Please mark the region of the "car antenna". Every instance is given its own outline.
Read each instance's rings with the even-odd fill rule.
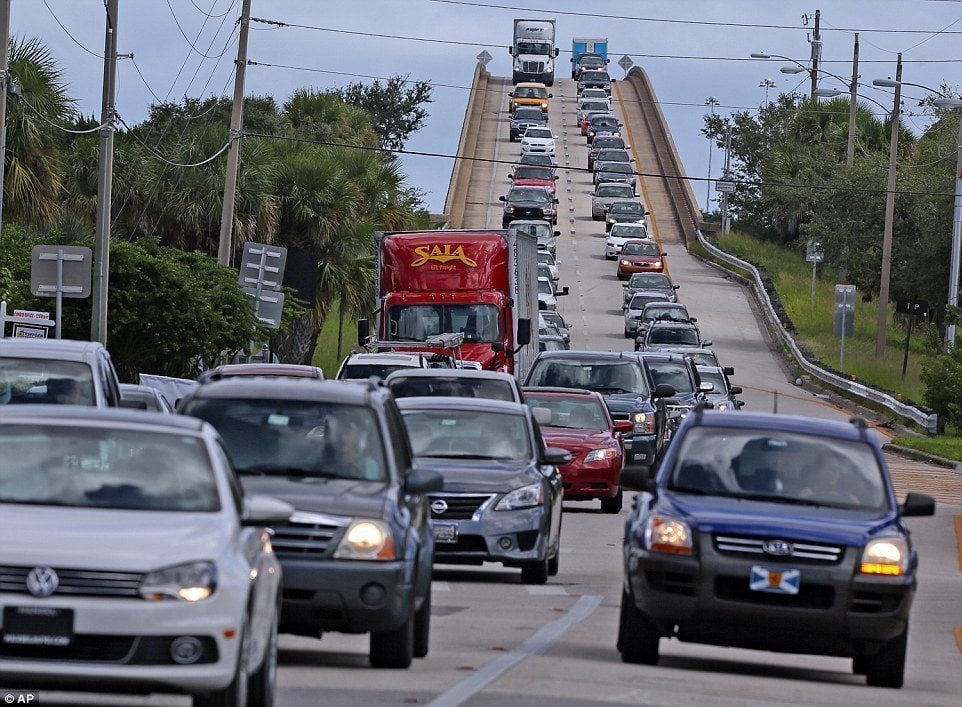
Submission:
[[[849,419],[849,423],[851,424],[859,430],[859,434],[862,439],[866,439],[868,426],[866,421],[863,417],[859,416],[854,416]]]

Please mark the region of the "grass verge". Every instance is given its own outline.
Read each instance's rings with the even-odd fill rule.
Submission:
[[[962,461],[962,437],[942,435],[938,437],[897,437],[891,440],[893,444],[918,450],[930,454],[954,460]]]
[[[341,355],[339,357],[337,349],[338,325],[338,306],[336,302],[330,310],[331,314],[327,318],[318,337],[317,344],[312,361],[312,364],[321,368],[328,379],[333,378],[336,374],[342,359],[349,352],[356,337],[356,323],[349,317],[345,317],[342,335]]]

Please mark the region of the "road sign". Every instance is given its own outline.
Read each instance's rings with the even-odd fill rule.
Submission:
[[[13,328],[13,338],[46,339],[48,330],[46,327],[38,326],[30,326],[22,324],[15,324]]]
[[[806,259],[808,262],[819,263],[824,261],[824,252],[821,247],[821,243],[817,241],[809,241],[806,248]]]
[[[482,50],[482,52],[478,54],[476,58],[478,62],[485,66],[493,59],[492,55],[486,50]]]
[[[897,299],[896,312],[898,314],[913,315],[921,317],[927,317],[929,308],[929,304],[927,300],[904,299]]]
[[[618,64],[626,73],[634,64],[633,60],[626,54],[619,59]]]
[[[835,305],[834,324],[833,331],[835,336],[842,336],[844,342],[844,337],[854,335],[855,313],[855,285],[835,285]]]
[[[731,181],[715,180],[715,191],[719,193],[730,193],[734,192],[735,188],[735,183]]]
[[[254,300],[256,318],[267,328],[276,329],[280,326],[285,294],[272,290],[263,290],[258,293],[255,288],[245,288],[244,292]]]
[[[287,248],[248,242],[244,244],[243,254],[238,276],[239,284],[244,288],[248,288],[277,290],[281,287],[287,255]]]
[[[30,319],[43,320],[50,320],[50,313],[43,311],[21,310],[13,310],[13,316],[22,320]]]
[[[31,273],[31,292],[36,296],[56,297],[55,314],[55,335],[58,340],[61,336],[62,298],[85,298],[91,295],[92,253],[90,248],[78,246],[37,245],[32,250]]]

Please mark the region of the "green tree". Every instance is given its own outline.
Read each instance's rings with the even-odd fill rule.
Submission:
[[[424,104],[432,102],[432,88],[429,83],[422,81],[409,81],[409,75],[402,76],[396,75],[383,82],[376,80],[371,84],[354,83],[333,92],[346,103],[360,107],[370,115],[373,127],[380,139],[381,146],[391,150],[401,150],[409,137],[423,126],[428,114]]]

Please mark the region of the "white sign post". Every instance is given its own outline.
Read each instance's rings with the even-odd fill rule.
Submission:
[[[25,310],[14,310],[12,317],[7,315],[7,302],[3,300],[0,304],[0,338],[4,338],[6,334],[6,326],[8,322],[14,325],[13,336],[21,338],[47,338],[48,328],[54,326],[54,322],[49,319],[49,313]]]

